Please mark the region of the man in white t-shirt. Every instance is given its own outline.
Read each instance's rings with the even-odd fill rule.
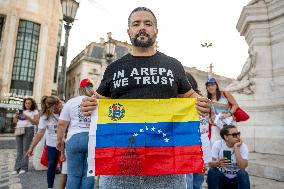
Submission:
[[[235,126],[231,125],[227,125],[222,128],[220,132],[222,139],[215,142],[212,147],[212,159],[213,161],[209,163],[210,169],[208,172],[208,189],[228,189],[226,188],[234,189],[232,188],[241,189],[249,189],[250,185],[249,176],[245,169],[248,165],[248,159],[249,151],[247,145],[243,143],[240,137],[240,133]]]

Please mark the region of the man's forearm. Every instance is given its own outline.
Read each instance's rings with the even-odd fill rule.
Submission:
[[[240,153],[240,149],[238,148],[236,148],[235,151],[235,155],[238,167],[241,169],[245,169],[248,165],[248,161],[242,158],[242,157]]]
[[[57,135],[57,139],[58,141],[62,141],[65,133],[66,131],[67,126],[63,124],[58,123],[60,124],[58,124]]]

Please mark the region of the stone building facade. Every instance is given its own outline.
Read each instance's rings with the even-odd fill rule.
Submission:
[[[99,43],[93,42],[91,43],[81,52],[72,60],[70,66],[68,67],[66,79],[66,99],[69,99],[75,96],[79,96],[78,90],[80,81],[85,78],[89,78],[93,79],[97,87],[98,87],[103,76],[105,70],[109,63],[105,57],[105,41],[102,37]],[[112,39],[115,44],[115,54],[112,60],[116,60],[116,59],[120,58],[126,54],[131,50],[131,45],[126,42],[123,42]]]
[[[15,0],[0,0],[0,87],[0,115],[1,119],[0,126],[2,129],[2,125],[9,125],[10,119],[12,115],[10,112],[21,106],[21,102],[12,104],[12,100],[19,101],[26,96],[31,96],[39,103],[42,96],[52,94],[52,90],[56,89],[57,75],[57,71],[59,54],[62,19],[62,10],[60,0],[23,0],[19,1]]]

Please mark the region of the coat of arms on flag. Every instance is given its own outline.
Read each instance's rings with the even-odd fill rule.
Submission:
[[[200,173],[204,171],[199,126],[199,115],[197,114],[195,106],[196,100],[187,98],[175,98],[171,99],[100,99],[97,111],[97,118],[92,120],[90,132],[90,137],[89,141],[95,145],[94,149],[95,171],[95,175],[149,175],[172,174]]]
[[[120,103],[116,103],[110,106],[109,107],[109,113],[108,117],[112,118],[110,119],[114,121],[115,121],[119,120],[123,118],[125,113],[125,109],[124,109],[123,105],[119,104]]]

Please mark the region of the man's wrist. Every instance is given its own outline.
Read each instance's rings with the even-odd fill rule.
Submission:
[[[63,141],[63,135],[62,137],[60,136],[57,137],[58,143],[62,143]]]
[[[241,149],[240,148],[240,146],[236,145],[234,145],[234,151]]]

